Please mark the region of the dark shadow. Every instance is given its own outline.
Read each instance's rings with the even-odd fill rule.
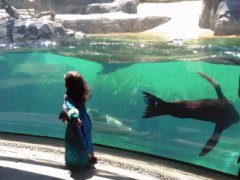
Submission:
[[[96,74],[101,75],[105,75],[111,73],[113,73],[121,69],[127,68],[132,65],[134,64],[126,63],[103,63],[102,65],[102,69]]]
[[[71,177],[75,180],[80,180],[89,179],[94,176],[95,176],[108,179],[115,180],[121,180],[128,179],[128,180],[132,179],[132,178],[121,176],[120,176],[117,174],[112,173],[108,171],[101,170],[94,168],[77,168],[79,169],[75,169],[71,170]]]
[[[0,167],[0,179],[5,180],[58,180],[59,178],[50,177],[48,176],[35,173],[24,171],[19,170],[6,167]]]
[[[93,176],[95,175],[95,170],[94,168],[90,169],[91,168],[85,168],[84,167],[80,168],[70,169],[71,175],[71,177],[75,180],[79,180],[77,179],[81,180],[85,179],[89,179]]]
[[[238,174],[237,174],[240,179],[240,167],[238,170]],[[238,165],[240,162],[240,157],[239,155],[237,162]]]
[[[115,174],[108,171],[101,170],[97,169],[94,167],[80,167],[82,168],[69,169],[72,178],[75,180],[79,180],[90,179],[94,176],[111,179],[114,180],[119,180],[130,179],[132,178],[121,176],[118,175],[120,174]],[[15,169],[6,167],[1,167],[0,165],[0,179],[12,180],[21,179],[25,179],[44,180],[48,180],[59,179],[57,178],[48,176],[20,170]],[[4,157],[0,156],[0,160],[6,161],[17,162],[15,163],[20,162],[28,164],[37,165],[48,167],[50,167],[60,169],[68,169],[63,165],[53,164],[45,162],[41,162],[22,158]]]
[[[239,9],[240,7],[240,1],[238,0],[232,0],[230,1],[226,1],[226,2],[228,9],[225,13],[224,15],[228,17],[228,15],[229,15],[237,19],[240,15]]]
[[[211,78],[206,75],[202,73],[198,72],[200,76],[208,81],[214,88],[218,97],[217,99],[204,99],[188,101],[184,100],[180,100],[172,102],[167,102],[147,92],[143,92],[145,102],[147,105],[146,109],[144,113],[143,118],[149,118],[157,116],[165,115],[169,115],[180,118],[190,118],[213,123],[216,125],[213,133],[204,146],[201,151],[199,155],[203,156],[210,152],[216,146],[223,131],[239,121],[240,117],[238,112],[235,108],[233,104],[226,98],[222,92],[220,85]]]
[[[66,169],[65,165],[55,164],[45,162],[41,162],[28,159],[22,158],[5,157],[4,157],[0,156],[0,160],[6,161],[17,162],[21,162],[34,165],[37,165],[49,167],[61,169]]]

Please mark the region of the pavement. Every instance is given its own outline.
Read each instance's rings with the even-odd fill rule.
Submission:
[[[66,180],[81,179],[105,180],[112,179],[118,180],[131,179],[153,179],[157,179],[150,176],[139,174],[135,172],[112,166],[108,164],[101,162],[101,157],[99,163],[94,167],[77,169],[73,171],[71,171],[65,167],[64,162],[64,153],[63,140],[56,139],[52,139],[36,137],[31,137],[19,135],[5,134],[1,134],[0,147],[0,180],[15,180],[19,179],[30,180],[45,180],[62,179]],[[5,139],[2,139],[4,135]],[[45,140],[46,144],[43,144]],[[39,139],[39,144],[37,144]],[[19,142],[19,138],[21,139]]]
[[[210,180],[214,179],[219,180],[232,180],[237,179],[236,177],[224,174],[206,169],[158,157],[151,156],[144,154],[133,152],[97,145],[95,145],[96,155],[100,161],[94,167],[78,169],[73,171],[71,171],[64,166],[64,141],[60,139],[22,135],[18,134],[0,133],[0,179],[3,180],[51,180],[55,179],[72,180],[92,179],[95,180],[123,180],[127,179],[142,180],[153,180],[157,179],[172,180]]]

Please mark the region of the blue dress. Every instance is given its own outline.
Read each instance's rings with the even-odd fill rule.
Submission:
[[[93,149],[91,137],[91,130],[92,128],[91,119],[88,113],[87,113],[85,105],[83,105],[79,108],[77,109],[70,97],[66,97],[63,104],[63,109],[67,112],[69,117],[70,117],[70,121],[74,119],[75,118],[79,118],[83,122],[82,123],[81,127],[77,127],[74,123],[69,122],[66,129],[65,138],[65,160],[66,166],[71,168],[72,167],[84,166],[89,164],[88,160],[89,158],[89,154],[93,152]]]

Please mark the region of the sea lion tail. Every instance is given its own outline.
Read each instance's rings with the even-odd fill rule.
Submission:
[[[144,97],[144,101],[147,106],[144,113],[142,117],[144,118],[148,118],[161,115],[164,114],[165,114],[164,106],[168,103],[159,98],[147,92],[143,92]]]

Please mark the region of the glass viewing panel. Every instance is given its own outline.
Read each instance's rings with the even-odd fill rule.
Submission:
[[[240,134],[239,116],[240,110],[239,88],[240,62],[240,37],[222,38],[210,38],[191,41],[178,40],[168,41],[159,38],[137,35],[107,35],[103,36],[90,36],[79,40],[78,44],[59,46],[53,43],[24,47],[15,45],[7,46],[0,45],[0,132],[7,132],[51,137],[64,138],[65,126],[58,118],[58,114],[62,109],[63,96],[65,92],[63,76],[67,71],[74,70],[79,71],[84,77],[92,89],[92,97],[87,103],[88,112],[92,118],[93,128],[93,143],[159,156],[193,164],[230,174],[236,175],[239,167],[237,160],[239,156],[240,144],[239,138]]]

